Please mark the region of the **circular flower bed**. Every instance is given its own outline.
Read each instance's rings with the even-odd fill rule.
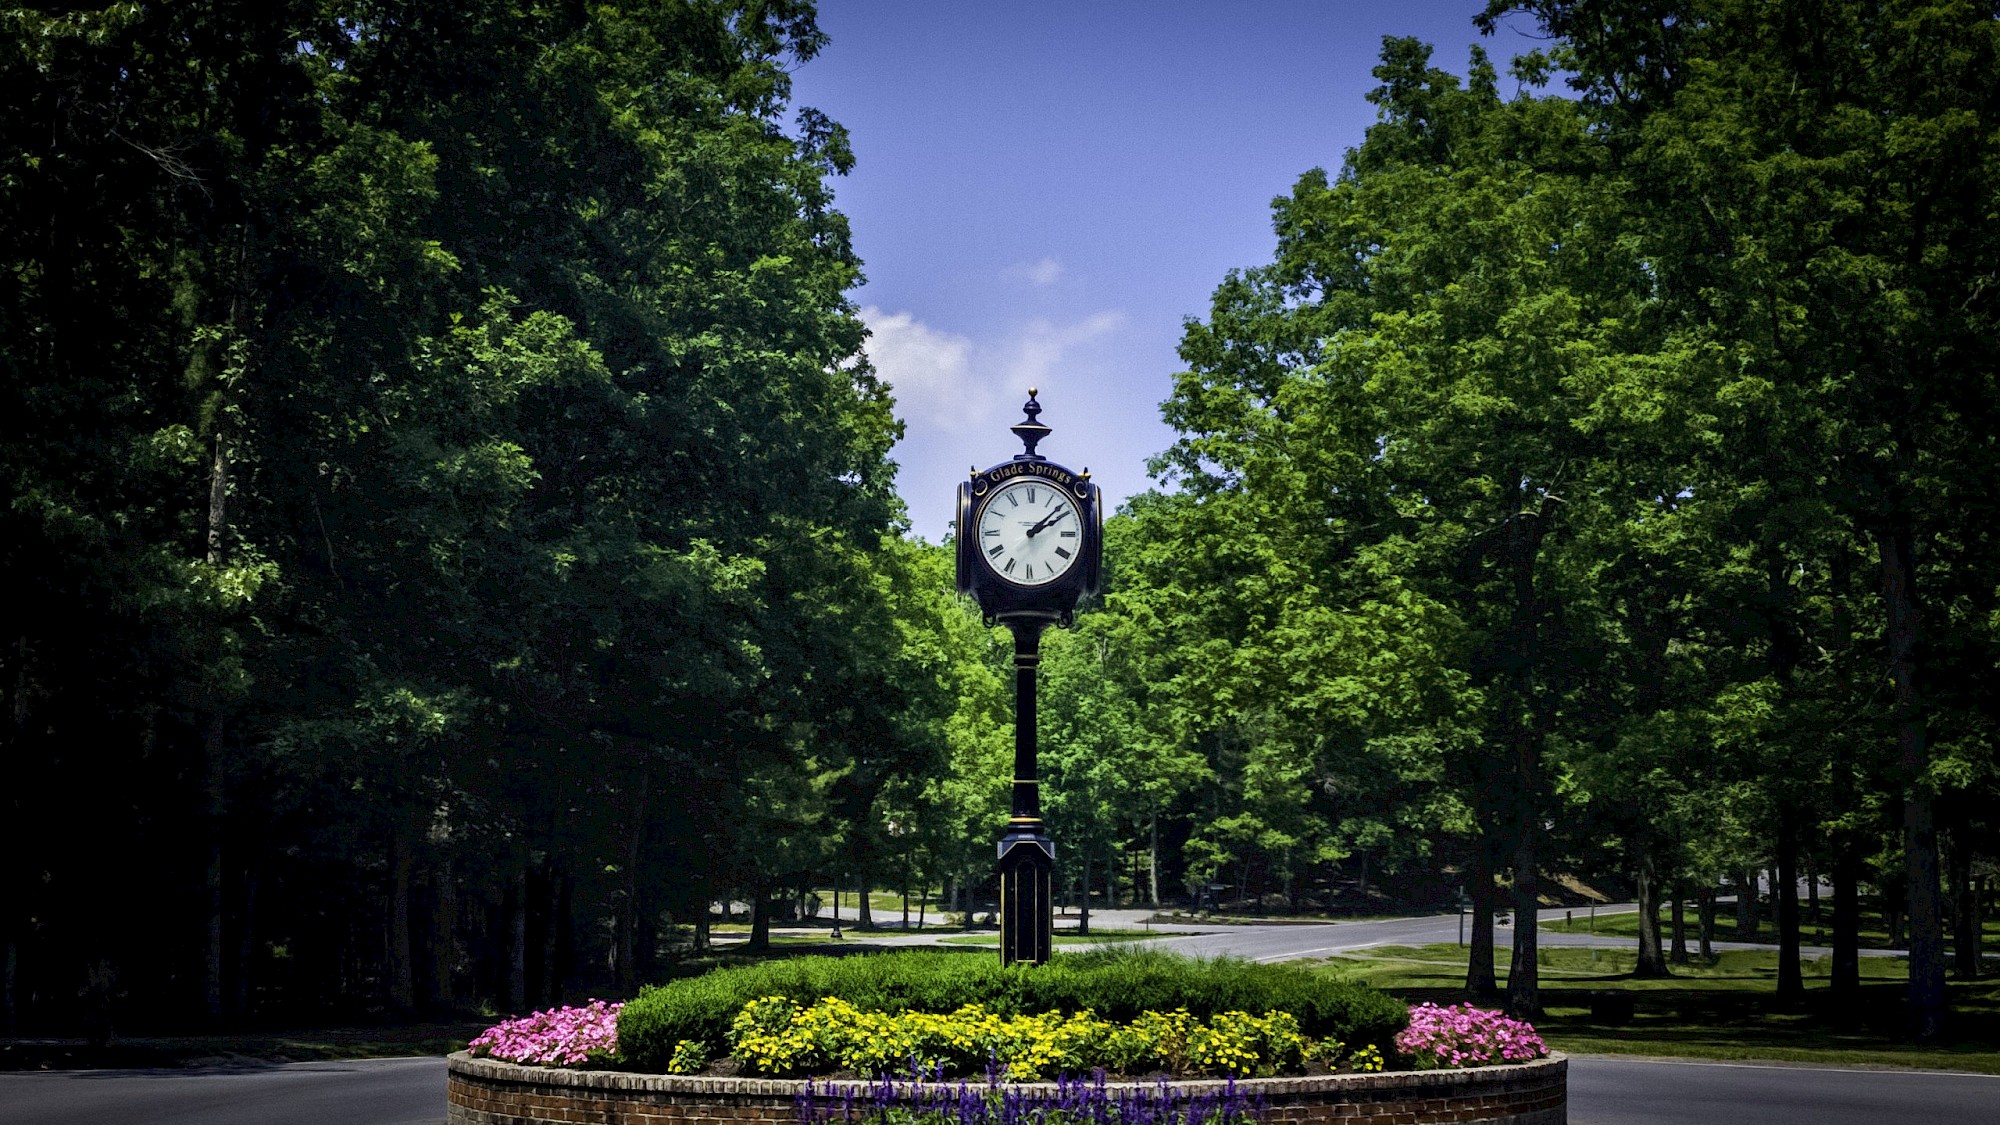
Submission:
[[[866,958],[802,958],[713,973],[645,991],[631,1003],[553,1009],[494,1026],[449,1062],[450,1125],[613,1120],[660,1125],[1145,1125],[1378,1125],[1382,1121],[1560,1125],[1566,1114],[1566,1066],[1526,1024],[1468,1006],[1410,1008],[1371,989],[1298,969],[1228,961],[1196,962],[1155,955],[1068,958],[1030,971],[1002,968],[985,959],[897,954]]]
[[[774,1076],[818,1075],[939,1080],[983,1072],[988,1084],[1098,1074],[1242,1078],[1320,1072],[1380,1072],[1389,1062],[1372,1043],[1351,1050],[1340,1040],[1308,1038],[1290,1013],[1226,1011],[1201,1022],[1183,1009],[1144,1012],[1128,1024],[1099,1019],[1090,1011],[1001,1016],[975,1003],[946,1014],[866,1011],[833,996],[805,1008],[784,996],[767,996],[746,1003],[730,1024],[730,1058],[711,1068],[705,1043],[682,1039],[674,1050],[666,1072],[691,1075],[708,1071]],[[1409,1025],[1395,1036],[1395,1059],[1410,1070],[1452,1069],[1528,1061],[1548,1055],[1546,1045],[1530,1024],[1468,1004],[1452,1007],[1424,1004],[1411,1009]],[[469,1053],[532,1066],[620,1068],[616,1020],[623,1005],[598,1000],[585,1006],[552,1009],[495,1025],[470,1042]]]

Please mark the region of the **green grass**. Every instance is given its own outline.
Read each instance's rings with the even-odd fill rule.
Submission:
[[[1637,939],[1640,916],[1634,911],[1612,914],[1598,913],[1593,926],[1585,910],[1577,910],[1571,921],[1542,922],[1542,927],[1555,932],[1588,933]],[[1755,934],[1739,936],[1733,906],[1726,903],[1717,909],[1713,937],[1717,941],[1750,941],[1775,944],[1776,932],[1767,904],[1760,906],[1760,925]],[[1863,948],[1886,949],[1892,946],[1878,914],[1865,910],[1858,940]],[[1822,922],[1816,925],[1806,919],[1801,922],[1801,940],[1808,945],[1828,945],[1831,941],[1831,905],[1823,904]],[[1691,905],[1685,911],[1686,941],[1691,950],[1696,948],[1699,934],[1697,913]],[[1984,921],[1983,947],[1990,949],[2000,945],[2000,917]],[[1672,935],[1669,912],[1660,911],[1662,944],[1671,943]]]
[[[1900,1038],[1907,964],[1900,958],[1862,957],[1862,989],[1853,1011],[1837,1012],[1828,988],[1828,959],[1805,962],[1806,1000],[1792,1010],[1779,1007],[1775,997],[1777,954],[1769,951],[1726,951],[1713,962],[1674,966],[1670,979],[1634,978],[1635,949],[1542,948],[1538,960],[1544,1016],[1534,1023],[1552,1047],[1565,1052],[1930,1068],[2000,1074],[2000,981],[1951,982],[1953,1021],[1949,1046],[1917,1046]],[[1463,989],[1467,950],[1453,943],[1418,947],[1377,947],[1324,963],[1323,971],[1368,983],[1412,1002],[1458,1003],[1468,998]],[[1590,993],[1615,990],[1633,993],[1635,1013],[1630,1023],[1603,1022],[1591,1016]],[[1497,948],[1501,988],[1507,985],[1507,949]]]
[[[770,947],[775,948],[789,946],[822,946],[832,940],[830,934],[826,936],[810,935],[783,935],[775,934],[768,937]],[[733,949],[742,947],[748,940],[748,926],[739,931],[716,934],[712,931],[711,947]],[[727,937],[732,940],[722,941],[712,940],[716,937]],[[741,937],[742,941],[734,940]]]
[[[1056,946],[1070,946],[1141,940],[1162,936],[1159,932],[1144,930],[1118,929],[1093,929],[1090,935],[1086,936],[1058,931],[1052,938]],[[998,946],[1000,939],[998,934],[977,934],[943,939],[940,944],[976,946]]]

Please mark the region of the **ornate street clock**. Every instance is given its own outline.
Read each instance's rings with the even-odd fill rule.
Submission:
[[[1078,473],[1038,455],[1035,447],[1052,431],[1036,419],[1042,410],[1031,387],[1022,422],[1010,428],[1024,443],[1024,453],[983,471],[977,470],[958,488],[957,533],[957,587],[977,600],[987,621],[1005,623],[1014,634],[1016,682],[1015,759],[1011,815],[997,849],[1001,900],[1001,957],[1003,964],[1046,962],[1052,952],[1054,846],[1039,815],[1039,783],[1036,774],[1036,681],[1040,634],[1049,626],[1071,624],[1079,599],[1098,592],[1101,573],[1101,496],[1087,471]]]
[[[974,597],[989,620],[1010,623],[1023,617],[1068,625],[1080,598],[1097,592],[1101,575],[1101,507],[1099,490],[1086,471],[1078,473],[1038,455],[1035,447],[1052,431],[1036,419],[1042,410],[1031,387],[1024,421],[1010,428],[1023,441],[1025,452],[983,471],[977,470],[958,488],[958,589]]]

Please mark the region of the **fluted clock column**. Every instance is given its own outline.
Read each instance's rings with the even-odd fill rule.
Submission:
[[[1037,419],[1042,410],[1031,387],[1022,422],[1009,428],[1023,442],[1024,452],[983,471],[975,469],[958,490],[957,587],[977,599],[987,624],[1004,623],[1014,633],[1016,694],[1015,741],[1011,815],[998,847],[1001,936],[1002,964],[1046,962],[1052,953],[1054,847],[1041,818],[1037,755],[1036,677],[1041,636],[1048,627],[1071,625],[1080,598],[1097,593],[1101,570],[1101,497],[1087,470],[1077,474],[1037,453],[1037,447],[1052,431]]]

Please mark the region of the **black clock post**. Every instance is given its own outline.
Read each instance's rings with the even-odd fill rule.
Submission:
[[[1010,428],[1023,442],[1025,452],[983,471],[975,469],[957,491],[957,587],[977,600],[987,623],[1005,623],[1014,634],[1016,695],[1015,750],[1011,815],[998,847],[1002,963],[1044,963],[1052,953],[1054,847],[1041,818],[1037,769],[1036,676],[1041,635],[1050,625],[1071,625],[1079,598],[1098,592],[1101,574],[1101,495],[1086,471],[1078,474],[1039,455],[1035,448],[1052,430],[1037,420],[1042,409],[1031,387],[1023,421]]]

